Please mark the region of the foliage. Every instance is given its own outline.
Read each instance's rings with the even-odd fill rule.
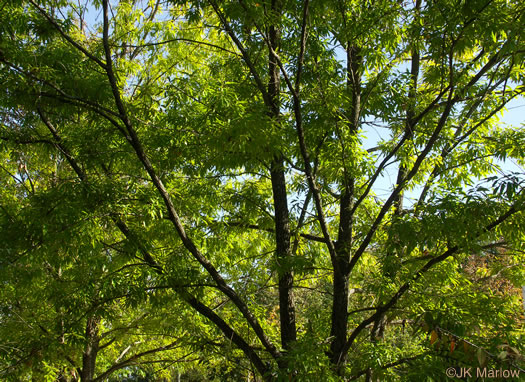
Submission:
[[[0,379],[66,381],[139,380],[364,380],[368,381],[443,380],[446,368],[459,365],[524,370],[524,320],[519,287],[525,284],[524,158],[524,126],[507,126],[500,120],[508,103],[523,96],[525,4],[518,0],[402,2],[388,1],[257,1],[121,1],[17,0],[0,3],[0,310]]]

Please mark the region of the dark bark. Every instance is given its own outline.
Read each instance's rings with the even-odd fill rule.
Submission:
[[[411,59],[411,79],[408,92],[408,104],[406,113],[405,130],[405,134],[410,140],[413,136],[415,109],[417,97],[417,88],[420,66],[420,53],[416,45],[412,46]],[[406,165],[400,164],[396,182],[396,186],[404,182],[407,174],[407,170]],[[403,191],[401,191],[394,202],[394,206],[396,215],[400,214],[403,207]],[[415,5],[416,15],[416,24],[419,24],[419,14],[421,6],[421,0],[417,0]]]
[[[81,379],[82,382],[90,382],[93,380],[95,373],[96,360],[98,352],[99,344],[98,327],[99,323],[99,319],[96,317],[89,317],[86,324],[85,336],[87,341],[84,350],[82,358],[82,362]]]
[[[344,190],[341,196],[338,235],[333,277],[333,295],[331,322],[331,335],[333,339],[330,349],[331,364],[338,365],[337,373],[342,374],[342,366],[345,362],[343,358],[342,351],[346,341],[348,316],[349,280],[349,264],[351,253],[353,224],[353,206],[355,199],[355,178],[352,173],[352,169],[345,166],[344,179]],[[347,89],[353,98],[348,113],[347,124],[351,134],[356,135],[358,131],[361,105],[361,71],[362,59],[358,47],[348,45],[346,49],[347,53]],[[346,148],[343,136],[341,137],[343,156],[343,163],[347,162],[346,158],[351,157],[353,147]]]
[[[290,265],[291,249],[290,242],[289,210],[288,212],[285,178],[282,161],[274,160],[271,170],[271,176],[275,213],[276,253],[279,268],[278,273],[279,302],[280,312],[281,334],[282,347],[288,350],[296,339],[295,309],[293,295],[293,272]]]
[[[281,338],[282,348],[288,350],[296,339],[295,309],[293,295],[293,272],[290,266],[291,247],[288,204],[284,166],[284,161],[281,156],[276,156],[271,163],[271,178],[275,216],[276,254],[279,268],[278,273],[279,304],[280,310]],[[270,25],[268,32],[268,36],[270,47],[268,72],[269,76],[268,89],[268,95],[273,106],[268,112],[275,123],[279,123],[280,97],[280,71],[276,56],[273,52],[278,52],[280,41],[280,31],[277,25]],[[280,13],[280,0],[271,0],[271,10],[275,15]]]

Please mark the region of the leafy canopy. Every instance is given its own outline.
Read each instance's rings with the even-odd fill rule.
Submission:
[[[453,365],[503,367],[523,372],[523,310],[518,287],[524,284],[524,129],[501,122],[509,101],[523,100],[525,5],[517,0],[321,1],[120,1],[16,0],[0,6],[0,284],[0,377],[4,380],[94,381],[129,378],[208,380],[409,380],[432,380]]]

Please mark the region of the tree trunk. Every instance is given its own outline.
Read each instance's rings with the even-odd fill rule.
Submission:
[[[353,216],[352,212],[355,196],[355,175],[344,165],[344,191],[341,197],[338,236],[336,247],[336,257],[333,274],[333,295],[331,333],[333,339],[330,349],[330,356],[332,364],[336,367],[336,372],[341,376],[344,372],[345,357],[342,355],[347,336],[349,285],[349,264],[352,246]],[[347,57],[347,89],[352,98],[347,121],[351,134],[356,135],[359,129],[359,123],[361,103],[361,68],[362,60],[359,48],[348,44],[346,49]],[[341,135],[343,147],[343,163],[346,163],[348,158],[354,155],[352,143],[348,149]]]
[[[96,357],[97,357],[99,341],[98,332],[99,319],[96,317],[89,317],[86,324],[86,329],[85,334],[87,342],[85,346],[82,361],[81,382],[90,382],[93,380],[95,373]]]
[[[293,285],[293,275],[289,259],[291,257],[289,215],[284,167],[282,156],[276,156],[271,163],[271,177],[275,215],[276,249],[276,254],[279,268],[278,273],[279,302],[280,312],[281,338],[282,347],[286,350],[290,349],[291,345],[296,339],[295,309],[292,289]],[[271,25],[268,30],[269,46],[269,72],[268,95],[274,107],[269,110],[270,117],[278,124],[280,111],[280,70],[275,56],[272,51],[278,52],[280,41],[280,29],[275,25]],[[279,14],[281,10],[280,0],[271,0],[271,11],[275,14]]]

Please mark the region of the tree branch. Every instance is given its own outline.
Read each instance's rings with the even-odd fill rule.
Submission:
[[[169,217],[185,247],[209,274],[217,284],[219,290],[232,300],[252,328],[263,345],[274,358],[280,358],[280,353],[267,336],[256,318],[246,305],[237,294],[225,281],[218,271],[204,255],[198,249],[192,239],[188,236],[176,211],[172,200],[163,183],[157,174],[144,150],[128,116],[121,98],[113,68],[109,43],[108,30],[109,32],[108,0],[103,0],[103,13],[104,17],[103,34],[103,44],[107,62],[106,69],[107,74],[120,117],[129,135],[129,142],[135,151],[138,158],[140,160],[162,198],[167,209]]]
[[[256,85],[262,96],[265,104],[269,109],[273,110],[273,112],[277,114],[280,112],[276,108],[269,95],[259,74],[246,49],[242,43],[238,38],[228,22],[225,15],[223,14],[215,0],[209,0],[210,5],[211,5],[218,17],[227,33],[240,51],[243,58],[245,62],[248,67],[250,72],[254,78]]]
[[[374,234],[388,211],[396,199],[398,195],[408,183],[417,173],[421,165],[436,143],[442,130],[446,123],[454,105],[462,100],[462,95],[470,88],[474,85],[492,68],[497,64],[503,47],[499,51],[495,53],[471,80],[462,88],[454,92],[454,83],[452,81],[447,87],[449,95],[442,114],[432,135],[428,140],[426,146],[416,159],[411,169],[407,173],[405,179],[399,184],[394,189],[390,196],[384,204],[378,215],[361,244],[350,261],[350,270],[353,268],[368,246]],[[413,123],[416,124],[422,113],[417,117],[415,117]],[[450,62],[450,71],[452,74],[452,62]],[[454,82],[454,77],[450,79]],[[433,103],[437,101],[436,97]],[[407,131],[404,135],[407,136]]]
[[[356,338],[368,325],[376,320],[376,319],[396,305],[401,298],[409,289],[411,285],[418,280],[435,265],[445,260],[459,251],[459,246],[452,246],[440,255],[435,257],[430,260],[413,275],[407,282],[403,284],[387,303],[377,308],[376,312],[359,324],[353,331],[345,344],[341,357],[343,360]],[[484,227],[478,234],[474,235],[475,240],[484,234],[489,232],[504,222],[517,212],[523,210],[523,202],[519,201],[511,206],[507,211],[492,222]]]
[[[106,70],[106,63],[103,62],[98,58],[85,49],[83,46],[78,43],[62,29],[55,19],[51,16],[41,7],[33,0],[28,0],[53,26],[62,36],[67,41],[77,49],[80,51],[90,59],[99,65],[102,69]]]

